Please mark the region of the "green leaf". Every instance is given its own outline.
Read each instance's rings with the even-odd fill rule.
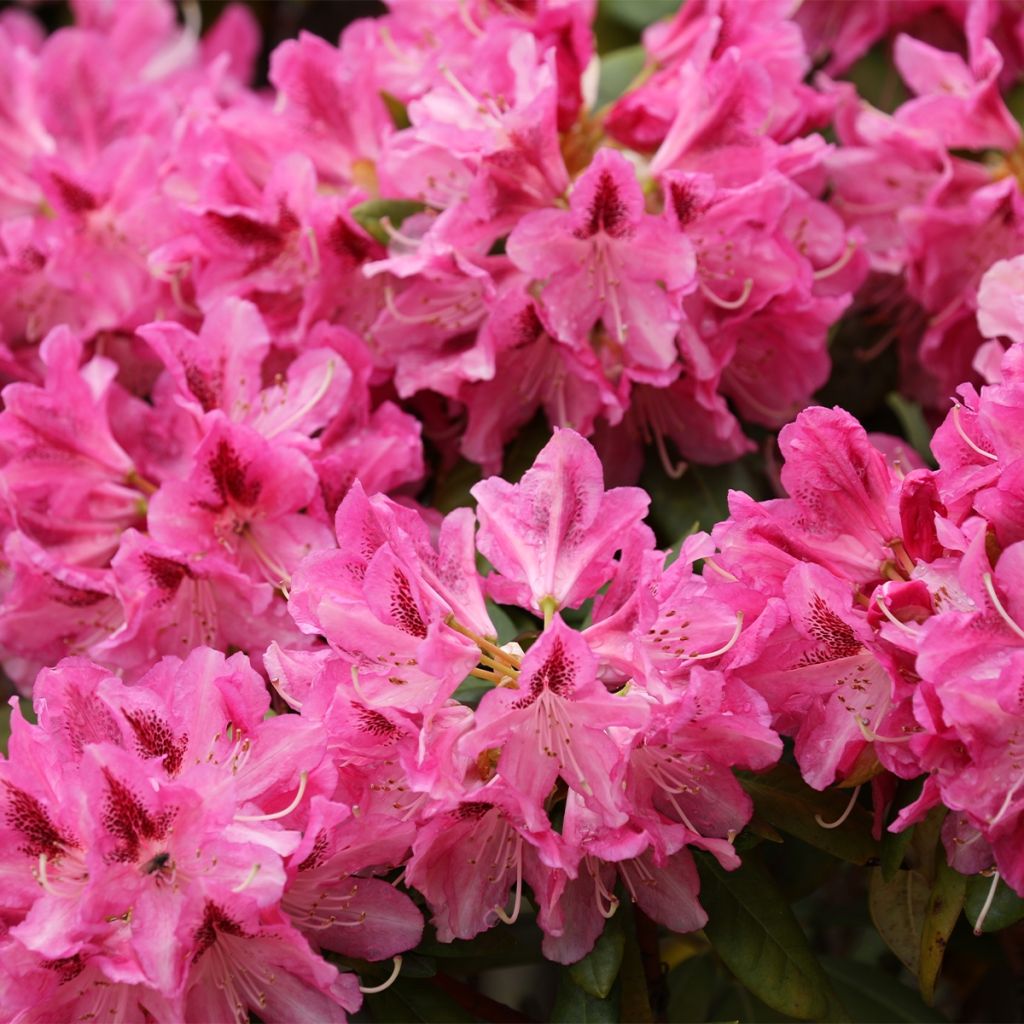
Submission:
[[[601,0],[600,8],[603,14],[633,29],[642,30],[652,23],[675,13],[679,8],[679,0]]]
[[[397,97],[382,89],[380,96],[386,107],[394,125],[397,130],[402,130],[410,127],[411,123],[406,106]]]
[[[424,938],[416,948],[416,954],[437,958],[442,968],[452,973],[469,974],[489,967],[506,966],[540,962],[542,958],[541,949],[541,936],[534,920],[524,914],[515,925],[492,928],[470,940],[455,940],[449,943],[440,942],[432,930],[428,930]]]
[[[599,109],[613,102],[623,95],[642,71],[645,65],[647,55],[642,45],[638,44],[617,49],[600,57],[600,73],[598,86],[597,105]]]
[[[918,978],[922,997],[930,1005],[934,1000],[935,986],[941,967],[947,944],[959,917],[964,904],[967,878],[946,865],[945,857],[940,857],[937,865],[936,878],[930,895],[922,932]]]
[[[499,646],[514,640],[518,634],[519,628],[507,611],[489,599],[486,602],[486,608],[492,623],[497,631],[497,639]]]
[[[912,825],[897,833],[890,832],[888,827],[896,818],[900,809],[917,800],[920,795],[923,784],[923,778],[908,780],[901,780],[898,784],[888,812],[880,846],[881,870],[885,881],[891,881],[895,874],[903,865],[916,825]]]
[[[476,1020],[458,1002],[427,980],[414,979],[400,980],[383,992],[365,996],[365,1005],[377,1024],[415,1024],[442,1021],[460,1024]]]
[[[920,967],[923,930],[928,906],[930,890],[926,876],[916,870],[900,871],[889,881],[885,880],[880,869],[871,871],[869,886],[869,909],[872,920],[881,937],[912,974],[918,975]]]
[[[912,838],[914,826],[910,826],[899,833],[884,832],[881,843],[881,868],[883,879],[887,882],[891,881],[904,862],[905,853]]]
[[[906,439],[926,463],[935,466],[935,460],[930,448],[932,432],[925,420],[920,404],[910,401],[897,392],[892,392],[886,396],[886,403],[898,418]]]
[[[564,971],[561,977],[554,1005],[549,1019],[552,1024],[617,1024],[619,1016],[614,1000],[597,998],[586,991],[573,981],[569,971]]]
[[[815,791],[804,782],[797,768],[781,763],[768,773],[758,775],[744,773],[740,775],[740,782],[753,800],[757,815],[780,830],[845,861],[862,865],[880,855],[878,845],[871,837],[871,814],[865,809],[856,805],[842,825],[828,830],[817,823],[816,816],[827,823],[838,820],[846,809],[852,796],[850,792],[841,790]]]
[[[697,528],[707,530],[728,516],[728,492],[732,489],[744,491],[757,501],[772,496],[758,457],[741,459],[723,466],[703,467],[690,464],[681,479],[672,480],[655,460],[646,467],[640,482],[652,497],[650,521],[663,543],[674,544]]]
[[[709,955],[697,955],[689,958],[670,971],[667,977],[668,996],[668,1019],[679,1024],[699,1024],[708,1020],[719,981],[715,958]]]
[[[749,854],[737,871],[725,872],[711,856],[701,855],[699,861],[702,882],[700,900],[709,917],[705,933],[722,960],[742,984],[767,1005],[780,1012],[803,1020],[832,1020],[845,1016],[829,983],[788,903],[769,874]]]
[[[896,978],[878,968],[844,957],[822,957],[822,964],[843,1003],[854,1020],[861,1024],[942,1024],[946,1019],[923,1003],[918,993],[903,984]]]
[[[366,201],[351,208],[350,213],[357,223],[373,237],[383,244],[387,244],[390,237],[382,222],[385,218],[392,227],[399,228],[406,218],[427,208],[425,204],[416,201],[397,199],[376,199]]]
[[[472,507],[476,504],[469,490],[481,479],[480,467],[464,459],[460,459],[446,474],[436,477],[432,506],[445,515],[459,507]]]
[[[7,757],[11,730],[11,723],[12,709],[5,699],[0,704],[0,753]],[[21,696],[18,701],[20,712],[27,722],[34,724],[36,719],[31,700]],[[8,694],[13,687],[0,670],[0,695],[6,689]]]
[[[581,960],[569,967],[569,974],[575,984],[591,995],[602,1000],[607,998],[617,977],[622,963],[625,944],[621,916],[618,915],[609,920],[591,952]]]
[[[476,708],[484,695],[494,687],[494,683],[474,676],[467,676],[459,685],[452,696],[457,701],[472,708]]]
[[[995,895],[982,926],[982,932],[994,932],[1010,926],[1024,918],[1024,900],[1020,897],[1000,879],[997,883]],[[978,918],[986,900],[993,882],[992,877],[973,876],[968,882],[965,904],[965,915],[973,928],[977,927]]]

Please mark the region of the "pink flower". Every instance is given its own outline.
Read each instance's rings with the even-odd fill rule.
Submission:
[[[493,747],[498,753],[497,771],[504,780],[539,810],[550,793],[557,778],[561,778],[612,826],[628,820],[620,787],[629,736],[645,722],[648,709],[627,695],[612,696],[596,678],[596,659],[583,639],[567,627],[558,615],[524,657],[515,687],[497,687],[484,696],[477,711],[474,729],[461,741],[466,753],[474,757]],[[612,738],[612,729],[622,731]]]
[[[523,217],[508,239],[508,254],[515,265],[535,279],[547,282],[539,295],[544,318],[560,341],[581,347],[599,320],[604,325],[612,344],[621,348],[624,372],[635,379],[668,383],[676,356],[674,337],[681,316],[677,299],[694,286],[695,261],[690,244],[657,219],[644,213],[642,192],[630,163],[614,150],[601,149],[572,189],[569,211],[543,210]]]
[[[332,539],[324,525],[301,513],[311,499],[317,484],[315,472],[307,459],[296,449],[285,446],[274,448],[253,429],[231,423],[219,412],[212,412],[205,421],[206,435],[196,451],[188,480],[168,482],[150,500],[149,531],[155,540],[194,554],[226,553],[235,565],[255,579],[286,586],[301,559],[311,551],[329,548]]]
[[[495,476],[476,485],[471,492],[479,503],[480,531],[477,545],[498,572],[487,581],[495,598],[538,611],[574,607],[595,594],[612,573],[614,552],[620,547],[624,533],[643,518],[649,498],[637,488],[603,489],[601,466],[591,446],[572,430],[558,430],[519,483],[513,485]]]

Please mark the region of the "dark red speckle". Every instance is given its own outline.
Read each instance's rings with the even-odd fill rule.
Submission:
[[[632,228],[628,219],[628,210],[619,193],[618,187],[610,172],[604,171],[600,175],[588,212],[586,225],[575,232],[576,237],[583,239],[590,238],[603,231],[607,235],[613,238],[619,238],[630,235]]]

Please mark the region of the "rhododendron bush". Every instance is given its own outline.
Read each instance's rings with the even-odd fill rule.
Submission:
[[[172,4],[163,0],[77,0],[0,10],[0,665],[7,708],[0,768],[0,1021],[29,1022],[1012,1020],[1024,973],[1024,143],[1024,8],[991,0],[388,0],[388,5]],[[296,29],[305,15],[329,36]]]

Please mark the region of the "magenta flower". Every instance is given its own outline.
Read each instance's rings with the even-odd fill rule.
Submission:
[[[581,348],[599,320],[608,334],[608,344],[621,350],[624,371],[630,378],[668,384],[677,355],[674,339],[681,316],[678,299],[694,287],[695,260],[690,244],[658,219],[644,213],[642,192],[630,163],[614,150],[602,149],[571,191],[569,211],[545,210],[524,216],[508,239],[508,254],[516,267],[545,284],[540,295],[543,317],[559,340]]]
[[[602,468],[592,447],[572,430],[558,430],[519,483],[513,485],[495,476],[476,485],[471,492],[478,502],[481,527],[477,546],[499,573],[488,580],[489,590],[496,598],[549,614],[561,607],[575,607],[594,594],[612,574],[615,551],[621,547],[623,535],[644,516],[649,498],[637,488],[603,489]]]

